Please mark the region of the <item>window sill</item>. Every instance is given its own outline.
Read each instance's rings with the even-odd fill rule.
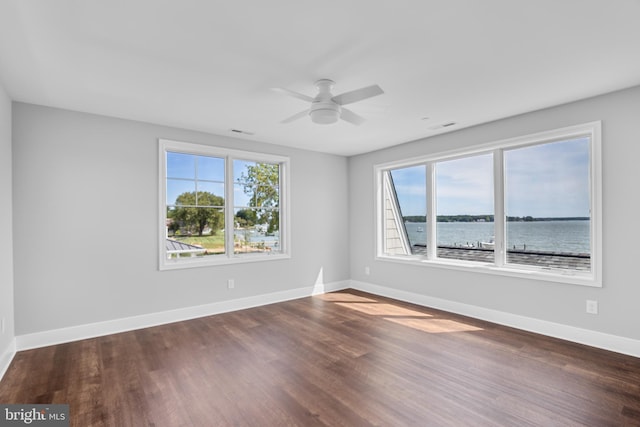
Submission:
[[[570,270],[556,270],[536,268],[528,268],[524,266],[510,266],[499,267],[491,263],[455,261],[444,259],[429,260],[423,257],[378,255],[375,260],[431,267],[478,273],[521,278],[551,282],[592,287],[602,287],[601,281],[596,279],[594,274],[590,273],[575,272]]]
[[[174,261],[170,260],[160,260],[159,271],[181,269],[203,267],[240,264],[258,262],[273,261],[287,259],[291,258],[290,254],[251,254],[245,255],[228,257],[223,255],[217,256],[210,256],[205,259],[201,258],[186,258]]]

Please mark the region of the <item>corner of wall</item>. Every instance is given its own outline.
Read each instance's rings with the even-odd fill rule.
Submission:
[[[0,198],[4,201],[0,206],[0,234],[2,238],[0,242],[0,380],[15,355],[14,300],[13,245],[13,241],[12,166],[12,103],[1,82],[0,85]]]
[[[0,381],[1,381],[8,369],[16,353],[16,339],[12,338],[8,346],[0,355]]]

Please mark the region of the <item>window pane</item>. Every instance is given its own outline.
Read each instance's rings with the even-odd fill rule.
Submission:
[[[512,263],[575,270],[590,271],[590,143],[588,137],[543,144],[505,151],[505,200],[507,244],[507,262]]]
[[[204,180],[220,182],[224,182],[225,178],[224,162],[226,161],[222,158],[219,158],[203,156],[198,156],[197,161],[197,180]]]
[[[260,207],[279,207],[279,190],[277,186],[276,187],[269,185],[259,185],[254,187],[254,200],[255,206]]]
[[[234,230],[234,250],[235,254],[268,253],[280,252],[280,234],[279,210],[257,209],[248,208],[246,209],[236,209],[234,221],[235,225]]]
[[[248,185],[267,184],[274,186],[279,186],[279,164],[253,162],[242,160],[234,160],[233,165],[234,169],[233,173],[234,177],[234,182],[246,184]]]
[[[206,182],[199,181],[197,185],[198,185],[198,206],[224,206],[224,183],[218,183]]]
[[[256,162],[249,161],[243,160],[233,160],[233,170],[234,182],[240,183],[241,182],[246,182],[248,178],[248,171],[256,166]]]
[[[167,178],[182,178],[195,179],[195,162],[197,156],[189,154],[166,152],[167,160]]]
[[[236,183],[234,186],[235,205],[238,206],[265,207],[279,207],[279,187],[264,185],[251,185]]]
[[[184,197],[179,199],[179,197],[183,194],[195,193],[195,181],[185,180],[167,179],[167,183],[166,187],[167,191],[166,201],[168,205],[179,204],[184,204],[185,200]]]
[[[249,194],[245,193],[243,185],[238,183],[234,183],[234,205],[239,207],[243,207],[250,206],[250,201],[253,195],[250,191]]]
[[[167,212],[167,258],[188,257],[225,254],[224,238],[224,211],[220,209],[196,207],[185,208],[181,207],[168,207]]]
[[[426,254],[427,235],[426,214],[427,199],[426,188],[426,167],[422,165],[404,168],[394,169],[390,171],[392,187],[391,198],[395,192],[396,201],[399,212],[398,225],[399,230],[395,231],[388,229],[390,239],[395,239],[396,234],[405,233],[412,254]],[[387,222],[388,227],[394,227],[396,223],[389,218]],[[392,215],[391,210],[387,215]],[[398,246],[394,244],[391,246]]]
[[[279,202],[279,164],[251,162],[242,160],[234,160],[234,205],[240,207],[249,207],[278,206]]]
[[[435,165],[436,171],[436,200],[438,257],[471,261],[494,262],[493,238],[494,229],[493,158],[492,154],[481,155],[439,162]]]

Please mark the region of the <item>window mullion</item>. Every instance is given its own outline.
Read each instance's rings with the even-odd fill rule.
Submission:
[[[504,158],[502,149],[497,149],[493,151],[494,180],[494,258],[496,266],[501,267],[505,265],[506,245],[505,218],[506,220],[504,197]]]
[[[427,229],[427,256],[429,260],[433,260],[437,258],[437,227],[436,204],[436,193],[435,170],[435,166],[434,162],[429,162],[425,164],[426,169],[427,207],[426,225]]]
[[[199,199],[199,188],[198,181],[199,177],[198,172],[198,163],[199,165],[198,157],[196,156],[194,164],[194,187],[195,193],[194,198],[196,207],[197,206],[199,206],[198,197]]]
[[[158,235],[159,253],[159,264],[161,267],[167,258],[166,240],[168,237],[167,214],[167,181],[166,177],[167,171],[167,150],[161,148],[159,158],[159,169],[161,172],[159,178],[159,189],[160,211],[160,219],[159,223],[160,227],[160,231]]]
[[[229,258],[234,256],[235,223],[234,210],[234,197],[233,166],[233,159],[227,155],[225,158],[225,204],[224,208],[225,226],[225,252]]]

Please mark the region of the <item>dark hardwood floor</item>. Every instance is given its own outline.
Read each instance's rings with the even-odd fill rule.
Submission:
[[[634,358],[350,290],[193,320],[17,353],[0,386],[0,403],[70,403],[71,426],[407,426],[640,426],[640,359]]]

